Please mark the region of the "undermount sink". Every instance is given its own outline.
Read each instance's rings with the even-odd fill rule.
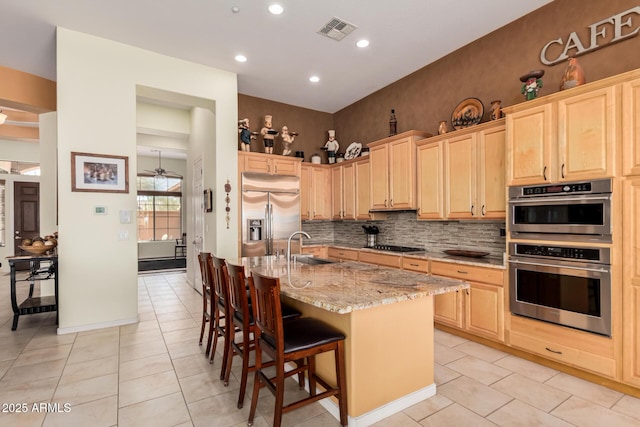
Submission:
[[[336,262],[331,260],[315,257],[313,255],[301,254],[296,255],[292,255],[292,262],[298,262],[303,263],[309,265],[313,265],[330,264]]]

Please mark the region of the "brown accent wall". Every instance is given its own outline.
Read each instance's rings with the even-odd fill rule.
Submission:
[[[297,151],[304,151],[305,161],[309,162],[312,154],[317,153],[325,153],[320,149],[328,139],[328,130],[333,128],[333,114],[321,112],[255,97],[238,94],[238,119],[250,118],[250,131],[261,132],[265,115],[272,115],[273,129],[280,131],[284,125],[288,126],[290,132],[299,132],[291,147],[292,155]],[[259,134],[256,139],[251,142],[251,152],[264,152],[263,140]],[[281,140],[278,136],[275,141],[274,154],[282,154]],[[240,150],[240,140],[238,135],[237,143]],[[326,156],[324,162],[327,163]]]
[[[292,149],[305,151],[305,161],[327,141],[327,129],[335,129],[341,152],[353,141],[368,143],[388,136],[390,109],[395,109],[399,132],[415,129],[437,134],[438,122],[445,119],[451,132],[451,114],[460,101],[471,96],[480,99],[486,108],[483,122],[488,120],[491,100],[501,100],[503,107],[524,102],[519,77],[531,70],[544,69],[543,84],[539,97],[558,91],[561,77],[567,64],[563,62],[550,66],[543,65],[539,60],[541,48],[549,41],[560,38],[566,42],[570,32],[576,32],[585,46],[590,44],[589,25],[640,5],[638,0],[556,0],[510,24],[491,33],[333,114],[325,113],[239,94],[239,118],[250,117],[252,130],[260,131],[265,113],[273,115],[274,127],[280,129],[283,124],[288,125],[290,130],[301,132]],[[605,45],[613,36],[613,28],[609,24],[606,28],[606,37],[599,39],[599,44],[606,46],[580,56],[578,60],[585,71],[587,82],[593,81],[640,68],[640,35],[612,45]],[[263,151],[262,140],[252,142],[252,151]],[[640,15],[632,14],[633,28],[640,26]],[[549,58],[556,58],[562,52],[556,48],[549,51]],[[274,152],[282,153],[278,140]],[[419,52],[407,52],[407,55],[419,55]],[[625,34],[633,29],[625,26]]]

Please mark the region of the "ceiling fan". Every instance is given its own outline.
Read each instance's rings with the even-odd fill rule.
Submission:
[[[161,150],[157,150],[153,149],[152,152],[158,152],[158,167],[153,170],[145,170],[145,172],[152,173],[154,174],[154,178],[165,178],[163,177],[172,178],[183,178],[182,175],[172,171],[168,171],[162,168],[161,157]]]

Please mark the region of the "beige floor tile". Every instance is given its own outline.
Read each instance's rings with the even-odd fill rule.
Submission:
[[[372,423],[372,427],[420,427],[420,424],[411,417],[404,412],[400,412],[388,417],[381,420],[373,424]]]
[[[145,312],[138,312],[138,320],[140,321],[144,321],[155,320],[156,318],[156,316],[154,312],[152,311],[149,311]]]
[[[573,396],[551,412],[551,415],[555,416],[577,426],[584,427],[600,427],[604,426],[627,427],[638,427],[638,420],[619,413],[599,405],[594,405],[593,402],[574,396]]]
[[[473,357],[492,363],[507,356],[507,353],[503,352],[481,344],[472,341],[468,341],[455,347],[455,349]]]
[[[77,334],[73,333],[71,334],[57,335],[55,332],[51,333],[51,332],[47,335],[40,335],[40,333],[33,338],[28,344],[25,348],[25,352],[26,351],[69,344],[73,344],[76,338]]]
[[[66,359],[60,359],[58,360],[48,361],[15,367],[11,367],[2,378],[1,384],[8,386],[51,378],[59,378],[66,364]]]
[[[189,342],[198,339],[200,331],[200,326],[194,327],[187,329],[179,330],[171,332],[164,332],[163,335],[164,339],[167,344],[178,342]],[[219,347],[222,340],[220,340]]]
[[[43,427],[58,427],[78,426],[107,427],[116,425],[118,420],[117,396],[111,396],[82,404],[71,406],[69,413],[53,413],[47,415]]]
[[[180,391],[180,387],[174,371],[167,371],[154,374],[120,383],[119,396],[119,405],[121,408],[148,400],[172,394]]]
[[[13,360],[8,360],[4,361],[1,361],[0,364],[0,379],[2,378],[11,366],[13,364]]]
[[[421,421],[420,425],[427,427],[458,426],[489,427],[490,426],[495,427],[493,423],[489,421],[470,410],[456,403],[451,405]]]
[[[545,412],[524,403],[515,399],[488,416],[487,419],[500,426],[521,427],[543,426],[546,427],[570,427],[573,425],[568,423]]]
[[[163,341],[154,341],[149,343],[135,344],[130,346],[122,347],[120,350],[120,363],[148,357],[159,354],[166,353],[167,349]]]
[[[80,363],[115,356],[118,354],[119,345],[117,341],[111,341],[92,346],[82,347],[74,347],[69,356],[68,363]]]
[[[296,420],[295,425],[297,427],[340,427],[341,425],[338,419],[337,419],[330,414],[326,412],[306,420],[298,423]],[[285,419],[288,417],[295,418],[296,414],[295,411],[285,415]],[[247,425],[245,423],[240,425]],[[237,427],[241,427],[238,424]],[[267,423],[266,425],[271,425]]]
[[[403,413],[409,416],[415,421],[419,421],[452,404],[454,403],[449,399],[440,395],[436,395],[404,410]]]
[[[470,356],[465,357],[457,360],[446,365],[447,368],[454,370],[470,378],[487,385],[492,384],[511,374],[511,372],[505,369],[480,359]]]
[[[66,384],[85,380],[106,375],[118,373],[118,356],[110,356],[112,357],[103,358],[76,363],[67,363],[60,379],[60,384]]]
[[[190,421],[189,413],[181,393],[177,392],[172,394],[145,401],[125,407],[120,407],[119,412],[118,427],[129,427],[152,426],[156,427],[173,426]],[[209,427],[216,424],[212,423]]]
[[[191,315],[187,310],[183,311],[168,313],[158,314],[157,317],[159,323],[164,323],[179,320],[187,319],[191,319],[192,317]]]
[[[14,362],[13,367],[28,365],[49,361],[58,360],[67,358],[71,350],[72,344],[59,345],[61,346],[49,347],[22,352]]]
[[[190,317],[186,319],[175,320],[159,324],[163,332],[168,332],[189,329],[196,327],[199,328],[200,326],[193,320],[194,319]]]
[[[111,374],[70,383],[62,384],[57,387],[54,397],[54,401],[66,403],[70,403],[76,405],[116,395],[118,394],[118,374]]]
[[[237,394],[234,392],[230,392],[199,400],[188,405],[188,408],[195,427],[210,427],[214,425],[225,426],[230,426],[245,422],[246,425],[248,417],[250,404],[247,402],[242,409],[237,409],[236,405],[237,401]],[[270,424],[272,418],[268,418]]]
[[[466,354],[461,352],[438,343],[434,343],[434,347],[435,355],[434,354],[435,362],[444,365],[466,356]]]
[[[182,378],[202,373],[207,373],[214,378],[219,378],[221,368],[222,360],[221,358],[215,358],[213,364],[209,364],[208,359],[203,354],[197,355],[198,354],[172,360],[173,365],[178,378]]]
[[[119,342],[119,330],[111,328],[103,333],[96,333],[89,335],[79,335],[75,341],[74,348],[81,348],[94,347],[103,345],[107,345]]]
[[[206,339],[202,346],[198,344],[197,336],[196,338],[190,341],[184,342],[168,343],[167,347],[172,359],[180,358],[192,355],[201,355],[205,358],[204,354],[206,345]]]
[[[461,376],[460,373],[441,365],[436,363],[434,367],[434,372],[435,382],[437,386],[439,386]]]
[[[2,381],[0,381],[0,403],[19,402],[29,403],[50,401],[54,394],[58,382],[58,378],[50,378],[48,379],[8,386],[3,385]]]
[[[216,374],[215,377],[209,373],[202,373],[186,377],[179,380],[183,395],[187,404],[217,395],[235,391],[237,400],[237,394],[239,390],[239,384],[236,382],[230,382],[229,386],[225,387],[222,380],[221,382]],[[245,402],[249,401],[248,395],[245,395]]]
[[[120,338],[120,347],[125,347],[130,345],[146,343],[156,341],[162,341],[163,337],[160,329],[152,329],[144,331],[136,332],[123,335]]]
[[[545,412],[549,412],[566,400],[572,395],[568,393],[557,389],[548,385],[540,383],[518,374],[513,374],[492,385],[491,388],[502,392]]]
[[[478,382],[466,377],[460,377],[452,381],[439,387],[437,391],[438,395],[442,395],[482,416],[485,416],[494,411],[513,399],[511,397]]]
[[[42,424],[47,414],[40,412],[29,412],[25,413],[8,413],[0,415],[0,427],[40,427]]]
[[[545,384],[549,385],[594,403],[610,408],[623,396],[623,394],[600,385],[563,373],[560,373],[549,380]]]
[[[546,381],[558,373],[558,371],[530,361],[509,355],[494,362],[494,364],[503,368],[519,374],[539,382],[544,382]]]
[[[159,329],[159,325],[157,320],[150,320],[146,321],[140,321],[137,323],[132,324],[123,326],[120,327],[120,334],[123,335],[130,333],[148,330],[153,329]]]
[[[624,395],[612,408],[612,410],[635,418],[640,421],[640,398],[636,398],[628,395]]]
[[[80,332],[76,335],[81,336],[85,336],[99,334],[99,335],[103,335],[107,333],[118,333],[120,327],[118,326],[113,326],[113,327],[94,329]]]
[[[144,358],[121,363],[119,371],[119,381],[122,382],[162,372],[171,371],[174,369],[169,356],[166,352],[161,354]]]

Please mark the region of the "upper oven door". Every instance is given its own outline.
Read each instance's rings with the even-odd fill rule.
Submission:
[[[516,199],[511,199],[509,203],[510,213],[510,231],[513,237],[526,237],[530,233],[538,233],[545,234],[540,238],[576,240],[611,240],[611,194],[599,194],[597,195],[552,196]]]

